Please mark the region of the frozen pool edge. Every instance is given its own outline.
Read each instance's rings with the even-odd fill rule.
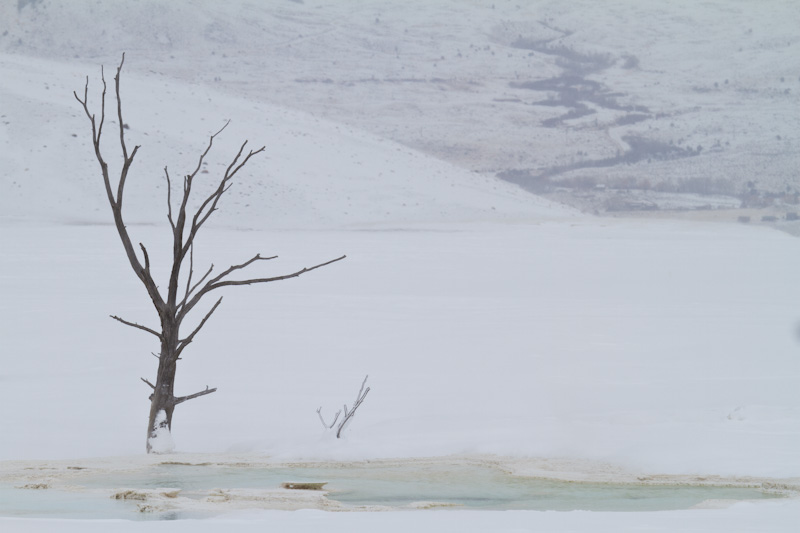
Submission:
[[[387,481],[408,479],[408,472],[441,470],[444,476],[461,473],[466,484],[471,482],[470,471],[488,475],[495,472],[512,480],[541,480],[568,484],[578,491],[604,485],[611,490],[663,487],[667,490],[675,488],[709,487],[757,490],[767,494],[794,497],[800,495],[800,480],[692,475],[645,474],[628,471],[614,465],[570,459],[516,458],[489,456],[451,456],[430,458],[390,459],[363,461],[306,461],[282,462],[256,455],[173,454],[166,456],[139,456],[61,461],[16,461],[0,463],[0,484],[49,491],[94,493],[109,498],[126,487],[94,486],[87,482],[98,476],[123,480],[153,471],[192,472],[213,475],[232,471],[246,476],[266,470],[276,474],[273,481],[293,474],[292,469],[309,472],[353,471],[357,484]],[[414,499],[407,495],[369,501],[357,495],[348,500],[334,484],[330,491],[299,491],[274,488],[235,487],[238,479],[227,486],[223,483],[217,489],[183,490],[168,496],[158,494],[164,486],[150,484],[145,487],[130,487],[141,494],[151,490],[132,503],[144,515],[137,518],[199,518],[242,509],[315,509],[333,511],[369,511],[425,509],[476,508],[460,504],[458,494],[449,498],[425,497]],[[682,506],[665,508],[720,508],[748,498],[722,496],[711,497]],[[488,509],[504,508],[502,500],[492,501],[490,497],[476,504]],[[375,474],[382,472],[391,474],[386,480]],[[372,474],[361,478],[356,472]],[[560,510],[570,510],[582,507],[556,508]],[[529,509],[512,506],[507,509]],[[650,511],[658,508],[633,510]],[[593,510],[608,510],[602,507]]]

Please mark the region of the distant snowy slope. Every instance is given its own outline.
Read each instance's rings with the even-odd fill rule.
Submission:
[[[338,227],[494,220],[527,220],[578,215],[571,211],[535,197],[499,180],[470,172],[414,152],[398,144],[299,112],[227,96],[196,85],[182,84],[157,75],[143,76],[122,70],[123,111],[129,148],[141,144],[129,181],[126,211],[130,222],[152,223],[166,219],[166,183],[163,167],[167,164],[176,192],[181,177],[195,167],[209,135],[231,120],[230,126],[215,142],[202,176],[207,187],[212,186],[245,139],[253,150],[265,144],[267,152],[250,161],[225,200],[216,223],[236,227]],[[90,108],[99,113],[100,65],[68,65],[12,55],[0,55],[0,147],[0,184],[6,192],[0,199],[2,217],[93,223],[109,221],[99,170],[90,143],[90,126],[72,91],[82,93],[88,73]],[[118,129],[112,93],[115,65],[105,65],[109,90],[103,152],[114,173],[119,169]]]
[[[129,54],[130,72],[151,73],[326,117],[472,170],[490,173],[519,169],[537,175],[549,169],[554,180],[602,183],[614,188],[625,183],[673,191],[686,180],[714,180],[718,193],[738,195],[752,187],[777,196],[800,189],[796,169],[800,166],[797,64],[800,20],[795,0],[725,0],[653,2],[622,0],[432,1],[369,0],[349,1],[148,0],[108,2],[85,0],[0,0],[0,52],[96,65],[115,63],[124,50]],[[632,148],[624,137],[647,139],[640,149],[654,156],[611,164],[609,160]],[[605,201],[587,199],[583,192],[563,200],[606,209]],[[671,206],[656,195],[650,195],[653,202]]]

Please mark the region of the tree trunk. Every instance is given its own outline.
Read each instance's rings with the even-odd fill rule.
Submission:
[[[166,424],[166,428],[170,431],[173,413],[175,407],[174,384],[177,363],[178,327],[165,321],[162,325],[163,339],[161,345],[157,377],[154,390],[151,396],[151,405],[148,423],[147,440],[147,453],[153,452],[151,440],[158,434],[159,426],[157,419],[159,412],[164,411],[167,419],[160,424]]]

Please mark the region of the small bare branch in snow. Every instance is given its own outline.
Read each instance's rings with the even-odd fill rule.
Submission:
[[[330,424],[330,425],[326,422],[321,414],[321,411],[322,407],[319,407],[317,411],[318,414],[321,422],[326,429],[332,429],[341,413],[341,410],[337,411],[333,420]]]
[[[344,412],[344,416],[339,424],[337,428],[336,435],[337,438],[341,438],[342,433],[354,416],[357,409],[362,403],[370,390],[369,386],[365,388],[368,377],[368,374],[363,381],[361,387],[353,404],[352,409],[348,409],[346,404],[343,405],[343,410],[338,410],[331,424],[327,424],[321,414],[322,406],[317,410],[320,420],[326,429],[333,429],[333,428],[341,413]]]

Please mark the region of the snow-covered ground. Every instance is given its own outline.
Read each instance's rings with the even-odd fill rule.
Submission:
[[[177,386],[187,394],[211,385],[220,391],[178,407],[173,434],[180,451],[262,451],[283,459],[421,456],[464,452],[581,457],[617,462],[651,472],[800,477],[797,341],[794,336],[800,287],[792,282],[800,242],[783,234],[724,225],[600,223],[589,221],[566,223],[490,224],[341,231],[207,231],[195,262],[233,263],[258,251],[283,256],[263,272],[274,274],[347,253],[348,260],[290,282],[227,292],[221,309],[182,358]],[[154,313],[143,289],[129,271],[112,226],[4,225],[2,235],[4,353],[11,363],[3,369],[3,404],[34,396],[3,415],[10,427],[25,428],[2,435],[3,459],[78,457],[138,453],[143,447],[148,390],[138,377],[153,378],[157,346],[146,334],[111,321],[110,314],[153,326]],[[328,410],[351,400],[366,373],[373,389],[344,442],[320,442],[316,407]],[[136,226],[135,237],[145,243],[159,243],[158,227]],[[150,244],[154,264],[164,257]]]
[[[195,255],[196,265],[236,264],[258,252],[281,255],[260,272],[277,275],[347,253],[348,259],[292,281],[227,291],[222,306],[184,355],[176,385],[182,395],[211,386],[220,390],[177,407],[172,435],[179,452],[243,455],[270,461],[332,461],[489,455],[516,465],[518,474],[612,481],[663,475],[759,479],[796,485],[800,479],[800,367],[798,348],[800,240],[762,228],[699,222],[595,219],[525,193],[512,185],[427,156],[387,138],[298,109],[288,109],[244,91],[192,82],[193,62],[179,57],[183,75],[149,72],[132,52],[121,82],[129,143],[142,145],[130,179],[125,211],[134,239],[148,244],[155,271],[165,280],[168,254],[164,165],[177,177],[193,167],[210,134],[232,119],[209,158],[209,187],[244,138],[267,152],[252,160],[202,234]],[[71,91],[82,91],[88,73],[90,105],[98,105],[99,67],[92,58],[47,60],[28,50],[0,55],[0,337],[1,460],[4,468],[44,468],[50,460],[110,457],[117,466],[136,461],[144,449],[149,389],[138,378],[153,378],[157,347],[148,335],[110,320],[110,314],[153,326],[156,314],[127,264],[112,224],[88,137],[88,123]],[[800,503],[788,500],[718,509],[651,513],[432,512],[378,513],[263,512],[199,521],[152,524],[0,519],[2,531],[162,528],[169,531],[252,528],[405,531],[634,530],[791,531],[800,518]],[[372,390],[342,441],[324,438],[315,410],[330,414],[344,402],[350,403],[366,373]],[[113,131],[109,128],[104,149],[115,168]],[[101,47],[96,55],[106,58],[117,51]],[[106,63],[106,79],[112,80],[114,63]],[[216,16],[200,1],[202,17]],[[17,13],[6,1],[3,14]]]

